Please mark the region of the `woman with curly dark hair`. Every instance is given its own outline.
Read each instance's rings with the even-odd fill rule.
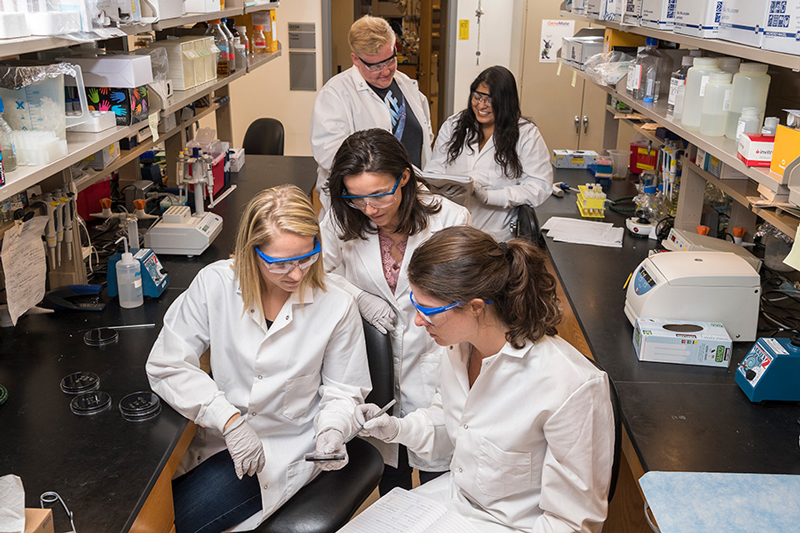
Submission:
[[[553,178],[548,149],[537,127],[521,115],[517,86],[513,73],[501,66],[493,66],[483,71],[471,84],[469,100],[466,109],[450,117],[440,128],[431,159],[426,163],[425,172],[470,176],[473,180],[473,194],[465,204],[472,214],[472,225],[489,233],[498,240],[506,240],[512,237],[510,226],[515,220],[517,206],[524,205],[538,206],[551,194]]]
[[[366,423],[365,432],[381,441],[401,443],[422,458],[452,457],[449,474],[418,488],[416,493],[442,502],[474,523],[482,532],[501,533],[524,531],[598,531],[606,517],[614,444],[614,421],[607,375],[555,333],[560,314],[553,276],[546,271],[544,253],[526,241],[497,242],[487,234],[468,226],[440,230],[414,252],[409,266],[410,298],[417,312],[415,320],[439,345],[448,347],[440,369],[440,386],[431,406],[399,418],[383,415],[372,419],[379,409],[373,403],[356,407],[356,423]]]

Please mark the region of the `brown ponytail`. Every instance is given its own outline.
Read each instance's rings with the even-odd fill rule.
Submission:
[[[461,226],[442,229],[415,250],[408,267],[409,281],[432,297],[446,302],[469,301],[476,298],[494,301],[493,308],[499,318],[507,327],[506,340],[518,349],[528,340],[535,341],[546,335],[555,335],[557,326],[561,319],[555,279],[547,272],[544,253],[527,241],[516,239],[504,244],[498,243],[489,235],[472,227]]]

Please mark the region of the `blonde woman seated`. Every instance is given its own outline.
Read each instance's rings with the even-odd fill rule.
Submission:
[[[348,460],[319,464],[303,460],[305,452],[345,453],[344,436],[353,432],[352,413],[371,388],[361,318],[351,295],[327,282],[321,260],[320,231],[314,211],[306,195],[296,186],[282,186],[263,191],[250,201],[242,216],[233,259],[218,261],[202,269],[189,287],[171,306],[164,317],[164,325],[145,365],[153,390],[177,411],[200,426],[178,472],[189,471],[173,481],[176,533],[217,532],[236,526],[235,531],[249,531],[275,511],[322,470],[342,468]],[[199,357],[210,347],[211,376],[200,369]]]
[[[492,533],[598,531],[606,517],[614,444],[613,416],[608,377],[568,343],[556,335],[555,327],[560,318],[554,278],[546,272],[544,254],[522,239],[500,244],[487,234],[469,226],[441,230],[415,251],[409,265],[410,297],[417,311],[415,323],[447,350],[441,366],[440,387],[432,405],[400,418],[384,415],[371,419],[379,408],[372,404],[358,406],[355,417],[370,435],[385,441],[401,443],[426,460],[453,455],[448,474],[416,489],[417,493],[443,503],[472,522],[480,531]]]

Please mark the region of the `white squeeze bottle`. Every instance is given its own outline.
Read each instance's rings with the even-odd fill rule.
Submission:
[[[127,238],[123,236],[115,242],[119,243],[120,240],[124,241],[125,252],[122,255],[121,260],[117,262],[116,267],[119,301],[121,307],[127,309],[139,307],[143,304],[143,289],[142,284],[141,269],[139,261],[133,258],[133,254],[128,251],[128,245]]]

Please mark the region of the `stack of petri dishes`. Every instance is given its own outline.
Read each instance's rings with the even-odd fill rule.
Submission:
[[[80,394],[74,397],[70,403],[71,411],[75,414],[81,416],[87,416],[97,414],[107,410],[111,407],[111,398],[108,393],[101,391],[93,391]]]
[[[61,380],[60,387],[62,391],[67,394],[74,395],[95,391],[99,388],[100,382],[98,375],[94,373],[79,371],[65,377]]]
[[[149,391],[139,391],[126,396],[119,402],[119,409],[124,419],[133,422],[139,422],[149,420],[157,416],[161,411],[160,399],[157,395]]]

